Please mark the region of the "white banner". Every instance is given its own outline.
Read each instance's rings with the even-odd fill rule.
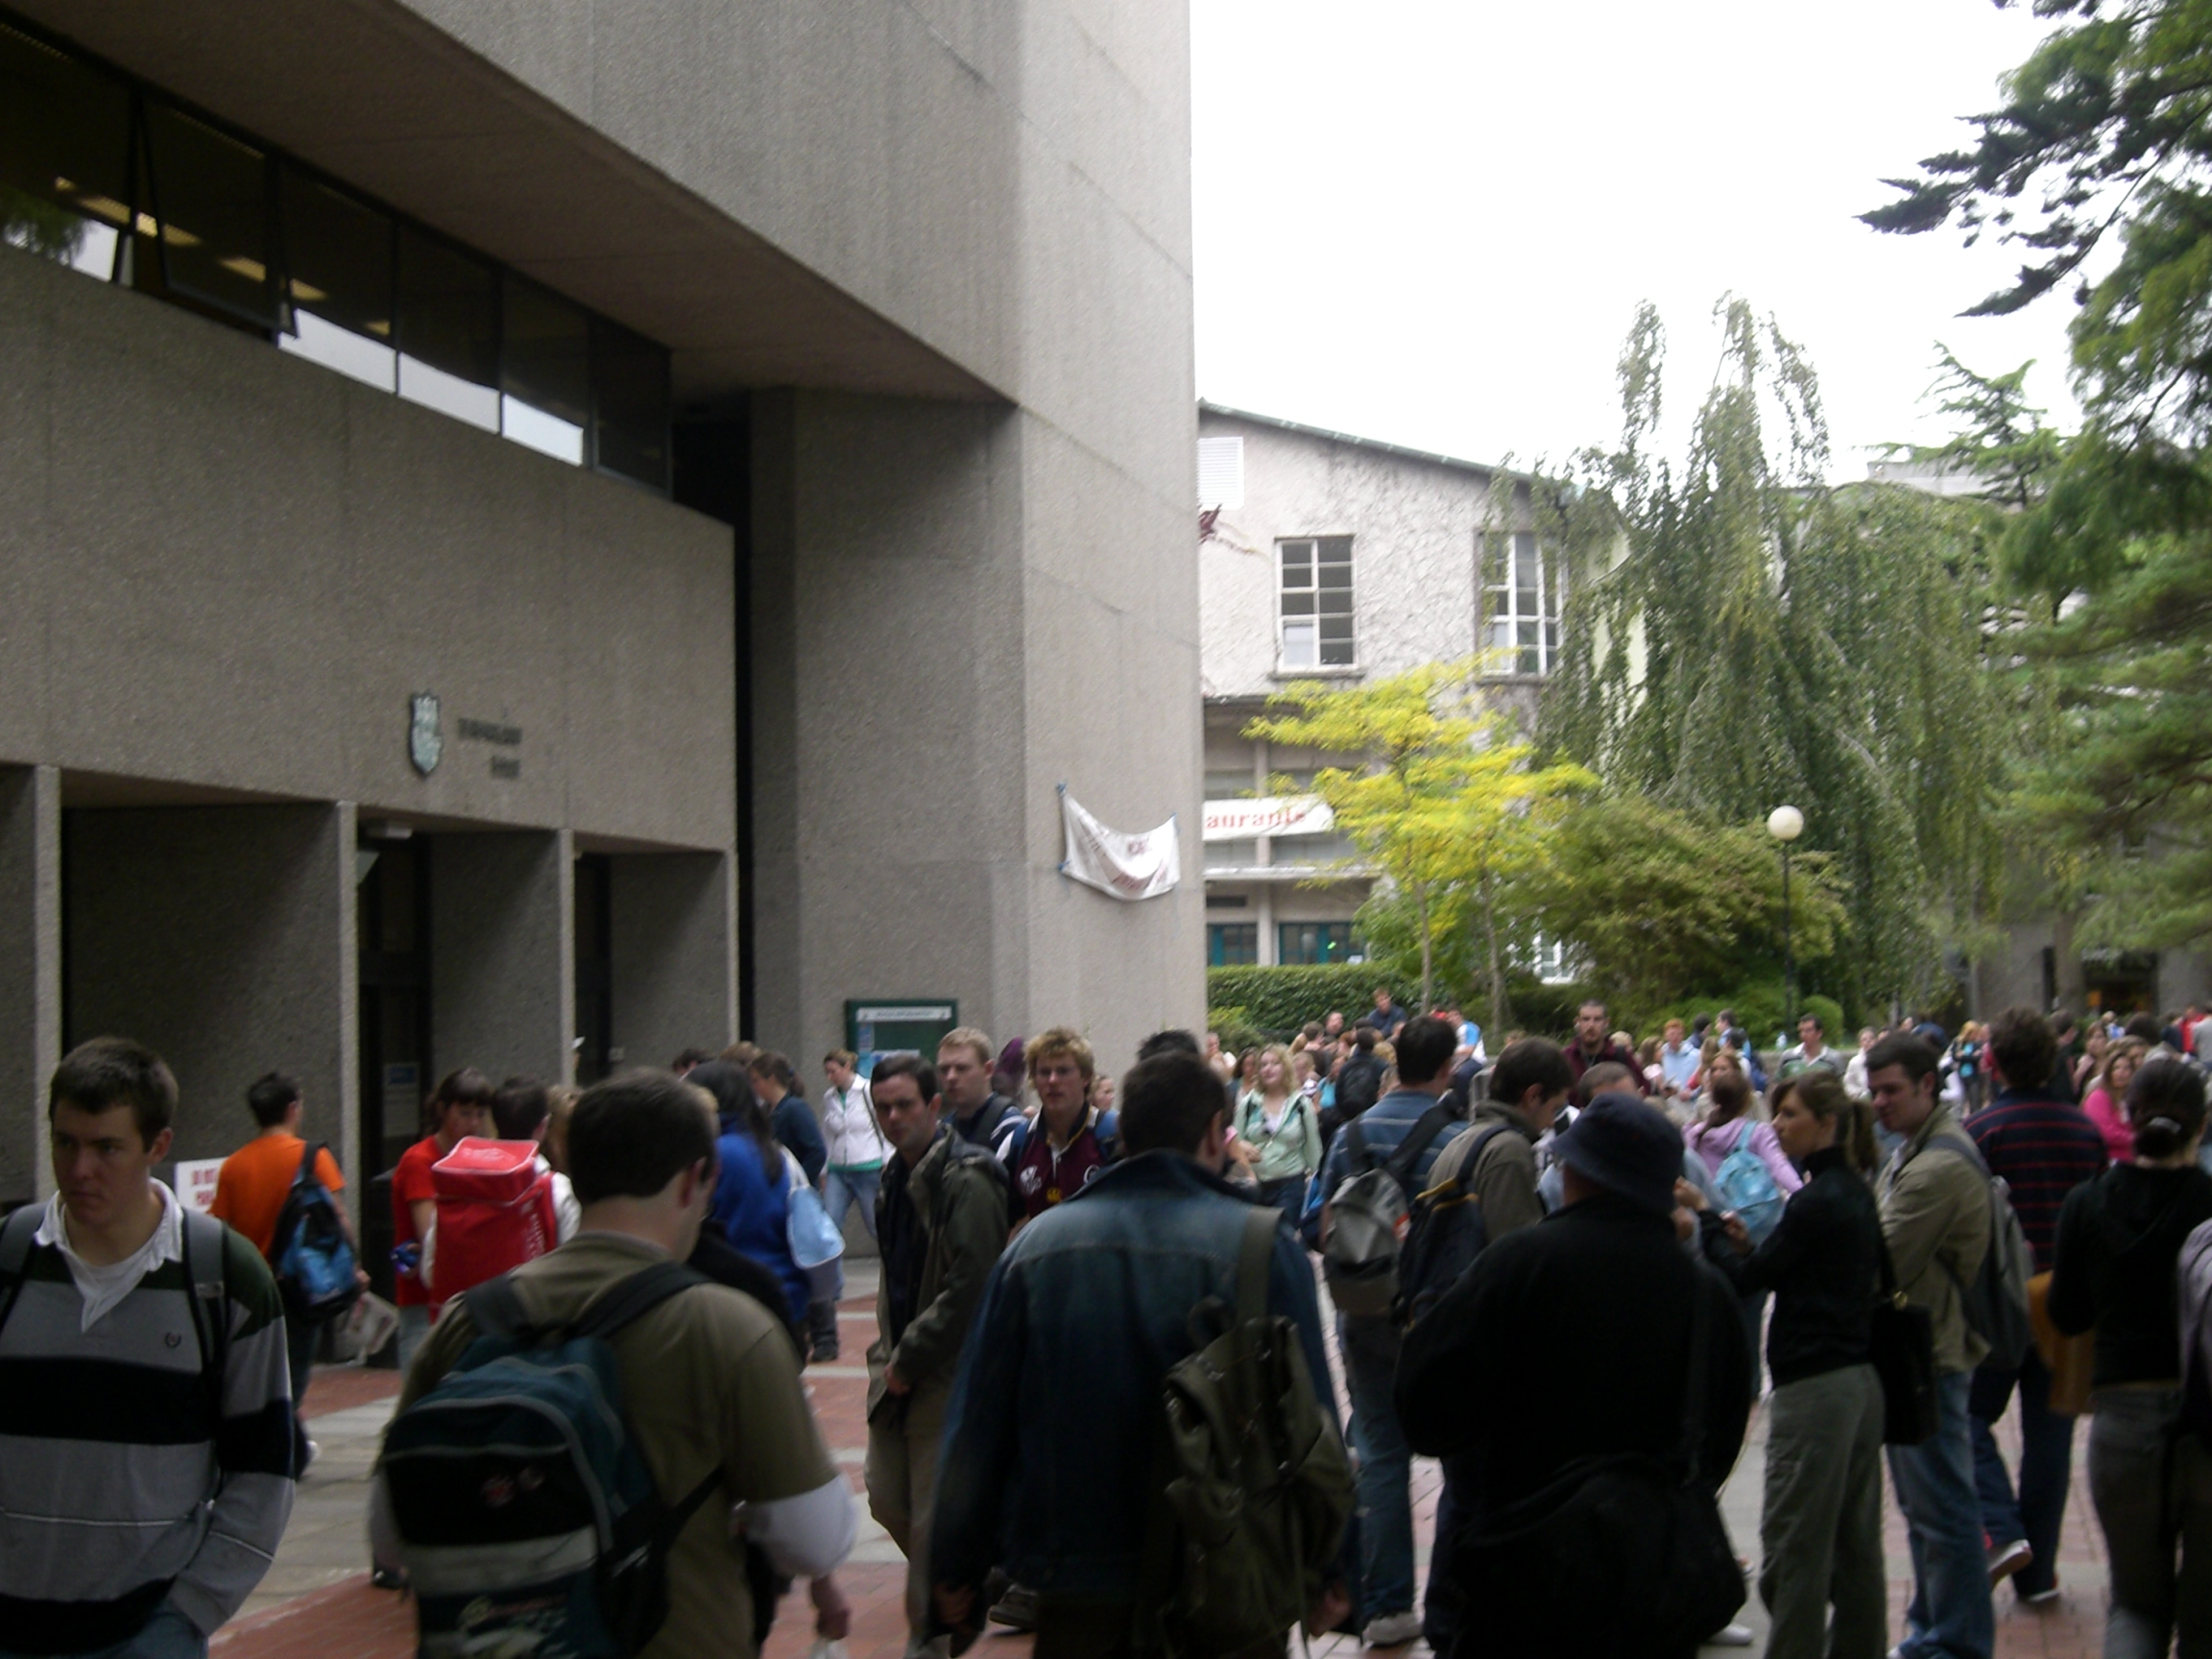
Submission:
[[[1077,804],[1064,784],[1060,786],[1066,846],[1061,873],[1119,900],[1135,902],[1166,894],[1177,887],[1180,874],[1175,817],[1152,830],[1131,834],[1109,829]]]
[[[1217,800],[1205,802],[1202,839],[1208,842],[1271,836],[1317,835],[1332,832],[1334,827],[1333,809],[1317,796]]]
[[[224,1158],[176,1162],[173,1189],[188,1209],[204,1213],[210,1209],[214,1199],[218,1177]]]

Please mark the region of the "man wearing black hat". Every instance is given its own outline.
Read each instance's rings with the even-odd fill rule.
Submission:
[[[1557,1142],[1566,1204],[1543,1222],[1496,1240],[1405,1339],[1395,1390],[1399,1421],[1414,1452],[1456,1457],[1469,1478],[1467,1532],[1477,1535],[1512,1505],[1538,1493],[1573,1463],[1612,1454],[1642,1453],[1673,1463],[1682,1444],[1695,1298],[1704,1298],[1705,1367],[1697,1476],[1709,1491],[1719,1489],[1741,1448],[1750,1403],[1750,1355],[1737,1299],[1720,1278],[1682,1250],[1673,1224],[1673,1189],[1683,1167],[1680,1134],[1661,1113],[1631,1093],[1599,1094]],[[1467,1603],[1463,1644],[1486,1652],[1540,1651],[1568,1609],[1508,1603],[1492,1590]],[[1633,1623],[1640,1610],[1623,1606],[1619,1616]]]

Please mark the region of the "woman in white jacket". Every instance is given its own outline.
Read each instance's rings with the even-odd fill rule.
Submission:
[[[822,1096],[821,1120],[828,1155],[822,1185],[824,1201],[832,1221],[841,1229],[848,1210],[857,1202],[864,1225],[872,1239],[877,1236],[876,1202],[880,1174],[890,1149],[876,1119],[868,1081],[857,1074],[855,1054],[839,1048],[825,1055],[824,1068],[830,1084]]]

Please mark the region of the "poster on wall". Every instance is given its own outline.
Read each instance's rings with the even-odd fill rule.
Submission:
[[[1177,887],[1180,874],[1175,817],[1150,830],[1132,833],[1112,830],[1082,807],[1061,783],[1059,787],[1067,852],[1059,869],[1068,877],[1122,901],[1135,902],[1164,895]]]
[[[225,1159],[179,1160],[174,1166],[173,1189],[187,1210],[206,1213],[213,1203],[220,1170]]]

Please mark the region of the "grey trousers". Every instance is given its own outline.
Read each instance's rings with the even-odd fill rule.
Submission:
[[[2212,1657],[2212,1455],[2196,1435],[2179,1431],[2180,1393],[2176,1388],[2102,1388],[2095,1391],[2087,1461],[2092,1501],[2106,1540],[2110,1592],[2104,1653],[2106,1659],[2163,1659],[2177,1637],[2180,1659]]]
[[[931,1591],[928,1575],[929,1539],[941,1438],[950,1394],[950,1382],[941,1378],[926,1382],[907,1397],[903,1406],[893,1400],[870,1422],[863,1476],[871,1513],[908,1558],[904,1599],[910,1633],[909,1651],[926,1642],[930,1618]]]
[[[1773,1623],[1767,1650],[1771,1659],[1880,1659],[1887,1648],[1886,1575],[1882,1540],[1884,1395],[1872,1365],[1860,1364],[1782,1384],[1771,1395],[1761,1529],[1763,1560],[1757,1587]]]

